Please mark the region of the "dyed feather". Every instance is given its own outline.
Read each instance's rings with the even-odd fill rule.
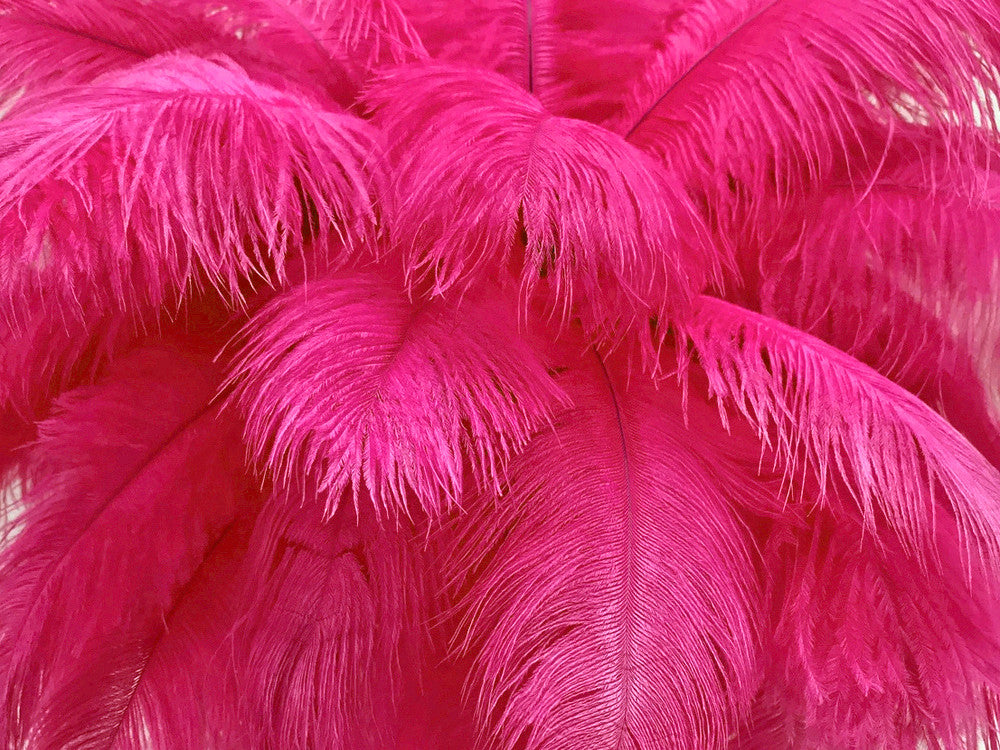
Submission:
[[[706,373],[713,394],[734,405],[738,412],[756,426],[795,473],[802,467],[816,474],[821,490],[831,475],[846,484],[867,529],[876,533],[883,518],[908,554],[927,562],[936,556],[932,521],[940,505],[958,521],[962,548],[976,565],[980,558],[994,565],[1000,557],[1000,473],[956,430],[919,399],[846,354],[780,322],[713,298],[701,297],[687,333],[701,369]]]
[[[503,465],[547,419],[562,397],[539,357],[517,327],[517,310],[489,286],[470,292],[463,300],[409,300],[401,280],[384,271],[342,273],[313,281],[275,300],[252,320],[231,379],[237,389],[237,399],[246,415],[248,443],[267,466],[286,481],[304,472],[317,474],[331,514],[345,491],[350,490],[357,506],[359,492],[369,494],[380,512],[422,510],[434,515],[461,497],[467,476],[480,486],[498,488],[503,479]]]
[[[616,367],[593,353],[565,358],[563,381],[575,404],[556,418],[554,432],[543,431],[511,465],[509,485],[500,497],[483,496],[457,520],[444,564],[458,596],[457,646],[472,657],[482,746],[533,748],[722,748],[756,688],[757,594],[748,540],[732,508],[729,491],[741,483],[716,452],[701,453],[700,435],[685,430],[679,390],[629,382]]]
[[[828,3],[811,0],[701,0],[682,4],[658,59],[650,66],[615,129],[631,143],[654,154],[723,206],[732,200],[732,183],[742,184],[751,200],[792,194],[825,173],[843,155],[864,144],[858,133],[867,120],[943,124],[953,135],[942,137],[956,156],[967,156],[972,143],[996,140],[989,114],[997,100],[998,80],[996,67],[998,14],[990,0],[914,0],[903,7],[871,0]]]
[[[92,315],[104,309],[134,309],[147,303],[157,307],[186,286],[211,285],[237,297],[241,280],[247,277],[276,282],[283,278],[282,266],[289,252],[299,252],[306,237],[320,243],[336,235],[350,240],[354,251],[371,244],[377,220],[372,200],[378,184],[375,136],[362,123],[349,115],[322,110],[305,99],[257,84],[229,62],[176,54],[108,76],[93,86],[67,91],[52,102],[0,125],[0,221],[6,297],[16,304],[25,290],[40,288],[74,313]]]
[[[851,750],[1000,748],[1000,537],[995,222],[1000,11],[992,0],[833,0],[136,0],[0,0],[0,695],[0,745],[36,748],[381,748]]]
[[[1,728],[5,744],[48,748],[107,746],[114,744],[142,672],[180,590],[196,574],[202,558],[238,513],[249,488],[240,444],[233,440],[233,424],[222,419],[210,401],[217,383],[202,358],[163,348],[136,352],[100,384],[74,391],[61,399],[59,412],[40,426],[40,439],[32,451],[25,513],[6,529],[7,544],[0,558],[0,587],[4,613],[0,623],[0,682],[6,707]],[[86,655],[103,654],[110,648],[117,657],[91,661]]]
[[[252,39],[276,49],[290,44],[307,50],[311,47],[335,66],[343,65],[348,67],[356,80],[371,68],[382,64],[409,61],[426,55],[421,41],[395,0],[238,0],[232,4],[236,22],[252,29]]]
[[[393,746],[404,677],[402,669],[416,669],[424,637],[419,553],[402,528],[381,528],[370,504],[359,504],[357,511],[345,502],[331,519],[325,519],[325,503],[300,490],[294,494],[272,496],[255,527],[240,582],[242,606],[232,636],[235,677],[242,695],[241,710],[254,735],[253,747],[338,748],[345,750],[376,750]]]
[[[685,194],[666,172],[615,136],[589,123],[549,115],[537,100],[497,76],[452,67],[421,65],[388,71],[368,91],[367,98],[396,155],[394,160],[403,201],[394,219],[410,273],[431,278],[437,294],[510,269],[519,279],[525,299],[542,298],[562,320],[578,314],[587,324],[612,337],[634,326],[646,326],[649,317],[679,310],[718,267],[701,247],[700,225]]]
[[[936,542],[942,563],[941,573],[930,576],[904,548],[884,535],[870,536],[859,519],[824,509],[799,526],[777,523],[765,542],[761,564],[769,573],[773,637],[768,644],[763,698],[782,707],[769,733],[771,748],[830,747],[899,749],[942,748],[976,750],[984,738],[1000,739],[1000,725],[990,723],[991,705],[1000,677],[994,666],[1000,653],[1000,606],[992,576],[979,569],[972,584],[964,583],[963,547],[956,524],[942,511],[935,514]]]

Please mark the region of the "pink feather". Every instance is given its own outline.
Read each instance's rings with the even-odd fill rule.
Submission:
[[[472,656],[482,743],[518,748],[721,747],[756,689],[758,595],[749,541],[732,507],[733,495],[745,481],[701,432],[686,430],[679,389],[628,381],[616,364],[591,353],[566,355],[560,364],[567,369],[561,379],[575,404],[557,416],[554,430],[541,433],[511,466],[509,484],[502,496],[483,495],[447,530],[445,569],[458,598],[457,647]],[[699,423],[721,434],[717,416],[699,413]]]
[[[402,200],[395,222],[411,273],[431,277],[436,294],[512,268],[526,299],[541,298],[564,320],[575,314],[611,337],[646,323],[650,316],[666,315],[680,309],[719,267],[704,252],[699,222],[682,188],[653,162],[615,136],[590,123],[550,115],[536,99],[495,75],[452,67],[421,65],[387,71],[371,86],[366,97],[393,147]]]
[[[548,417],[561,398],[542,361],[517,327],[517,311],[489,285],[470,292],[465,299],[409,300],[401,280],[384,270],[342,273],[315,280],[275,300],[250,322],[245,345],[231,377],[247,419],[247,438],[255,453],[279,476],[287,480],[303,473],[318,473],[320,490],[328,496],[327,511],[332,513],[345,490],[351,490],[356,505],[359,492],[368,493],[381,512],[389,509],[409,512],[414,504],[433,515],[460,499],[467,475],[479,486],[497,488],[502,481],[504,463]]]
[[[992,0],[217,0],[0,0],[0,696],[0,746],[43,749],[536,750],[1000,750],[1000,428],[996,249],[1000,12]]]
[[[1000,472],[978,453],[959,432],[913,395],[846,354],[785,324],[712,297],[700,298],[688,332],[699,367],[706,373],[712,394],[734,404],[737,411],[759,430],[794,473],[804,464],[824,488],[830,475],[845,483],[868,531],[877,531],[877,522],[884,519],[909,555],[934,558],[933,523],[939,504],[957,519],[963,554],[977,564],[980,557],[994,565],[1000,558]]]
[[[13,304],[38,287],[73,314],[92,315],[106,309],[132,310],[145,304],[160,306],[185,287],[211,285],[238,297],[241,279],[282,280],[286,255],[300,251],[306,237],[320,244],[335,235],[349,240],[353,251],[371,244],[377,220],[371,197],[378,188],[377,138],[363,123],[347,114],[325,111],[307,99],[257,84],[224,58],[212,61],[174,54],[109,75],[89,86],[72,89],[0,125],[0,221],[6,297]]]
[[[43,424],[28,467],[31,479],[24,502],[28,510],[7,529],[7,545],[0,559],[0,599],[4,603],[0,632],[0,683],[6,705],[17,708],[3,715],[4,743],[56,748],[112,744],[131,705],[131,692],[148,661],[166,615],[216,539],[237,516],[250,488],[239,443],[233,440],[233,423],[222,418],[210,402],[216,384],[203,358],[181,351],[163,348],[140,351],[121,363],[102,383],[66,394],[58,412]],[[115,657],[91,659],[107,650]]]
[[[678,4],[678,17],[664,40],[664,50],[650,66],[615,128],[631,143],[660,157],[670,167],[724,206],[732,201],[732,183],[742,185],[750,197],[788,196],[826,172],[841,155],[865,144],[858,136],[866,121],[947,124],[954,134],[941,138],[957,156],[967,152],[971,144],[996,138],[989,116],[1000,80],[988,62],[998,53],[996,29],[1000,23],[996,5],[989,0],[914,0],[903,7],[874,0],[827,2],[811,0],[696,0]]]
[[[301,489],[290,496],[280,492],[271,498],[256,524],[240,579],[241,605],[232,634],[234,675],[242,697],[240,709],[255,738],[254,747],[345,748],[379,750],[396,742],[396,720],[404,682],[413,676],[402,672],[417,667],[423,639],[423,598],[419,550],[403,528],[381,528],[369,502],[355,510],[346,502],[330,520],[325,518],[325,504]]]

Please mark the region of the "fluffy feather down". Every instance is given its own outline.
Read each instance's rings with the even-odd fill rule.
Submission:
[[[542,296],[564,319],[578,313],[587,325],[611,334],[629,326],[648,326],[648,318],[683,308],[693,290],[697,291],[718,265],[705,252],[695,213],[682,189],[653,162],[609,132],[589,123],[550,115],[535,98],[496,75],[453,67],[421,65],[387,71],[370,87],[366,97],[393,147],[402,204],[394,222],[406,252],[407,268],[432,278],[437,292],[510,269],[520,280],[524,297]]]
[[[0,686],[7,710],[2,714],[4,744],[49,748],[108,746],[114,741],[148,650],[180,590],[196,571],[207,550],[237,514],[249,487],[237,431],[209,405],[218,382],[203,359],[181,351],[163,348],[138,351],[100,384],[72,392],[61,399],[59,412],[41,425],[39,443],[32,448],[25,513],[5,528],[6,545],[0,557]],[[89,659],[94,654],[109,655],[108,659]]]
[[[817,339],[770,318],[714,298],[701,297],[686,333],[715,396],[735,404],[737,411],[752,422],[794,471],[799,461],[816,474],[822,491],[829,476],[845,483],[863,518],[866,528],[877,535],[883,521],[889,524],[907,552],[926,563],[936,557],[932,528],[939,503],[958,520],[961,542],[971,566],[980,557],[995,566],[1000,559],[1000,515],[995,498],[1000,497],[1000,474],[966,439],[922,401],[851,357]]]
[[[237,298],[244,280],[281,281],[286,257],[312,238],[321,248],[329,237],[345,237],[349,253],[372,245],[377,219],[374,203],[383,192],[376,137],[363,122],[347,114],[322,110],[307,99],[257,84],[224,58],[210,61],[179,54],[156,59],[64,93],[0,125],[0,277],[8,307],[24,300],[36,305],[34,289],[63,306],[67,316],[158,306],[190,286],[210,284]]]
[[[467,473],[479,485],[495,487],[502,481],[504,462],[546,419],[561,396],[527,337],[517,328],[516,310],[487,286],[470,292],[464,299],[411,300],[391,271],[379,270],[341,273],[315,280],[275,300],[252,321],[231,379],[238,389],[236,396],[247,416],[249,444],[274,472],[286,478],[317,471],[331,513],[345,489],[369,492],[379,510],[412,510],[412,501],[433,515],[462,494]]]
[[[747,538],[730,505],[729,491],[750,485],[710,449],[703,453],[702,433],[685,431],[679,390],[633,381],[592,353],[567,357],[562,379],[575,404],[555,418],[555,432],[542,431],[512,464],[503,496],[481,496],[447,533],[444,567],[458,596],[457,645],[471,656],[483,746],[553,750],[557,748],[722,748],[756,688],[756,586]]]

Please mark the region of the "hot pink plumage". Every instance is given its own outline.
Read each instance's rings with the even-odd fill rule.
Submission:
[[[1000,747],[1000,178],[999,174],[1000,8],[989,0],[237,0],[0,0],[0,496],[4,501],[0,582],[0,746],[14,748],[283,748],[310,750],[843,750]]]

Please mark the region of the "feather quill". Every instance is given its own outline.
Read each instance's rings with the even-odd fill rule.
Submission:
[[[711,449],[702,454],[704,433],[685,430],[679,389],[626,380],[621,367],[590,354],[567,356],[562,381],[574,404],[556,417],[554,432],[542,431],[511,465],[503,496],[483,495],[445,532],[444,569],[457,599],[456,647],[473,659],[473,685],[477,696],[482,746],[513,748],[723,748],[756,689],[756,582],[748,541],[730,506],[729,490],[748,483]]]
[[[111,743],[128,702],[129,692],[152,627],[155,635],[179,590],[197,570],[202,557],[236,515],[250,488],[237,431],[210,403],[218,382],[201,356],[163,347],[138,351],[99,384],[74,391],[61,398],[59,411],[40,426],[40,440],[32,448],[25,513],[5,528],[6,547],[0,555],[0,686],[6,707],[1,728],[5,744],[43,748],[92,747]],[[111,646],[118,657],[87,664],[84,654],[102,653]],[[121,644],[130,644],[136,651],[121,650]]]

